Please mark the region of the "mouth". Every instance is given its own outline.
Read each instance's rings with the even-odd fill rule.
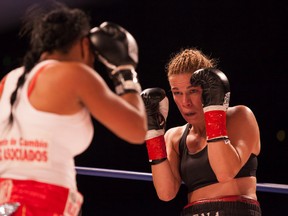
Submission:
[[[185,116],[190,117],[196,115],[196,112],[187,112],[189,113],[184,113]]]

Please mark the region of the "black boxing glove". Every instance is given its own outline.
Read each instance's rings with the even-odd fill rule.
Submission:
[[[226,126],[226,112],[229,106],[230,96],[230,87],[229,82],[225,74],[221,71],[217,69],[213,68],[207,68],[205,69],[200,69],[194,72],[191,77],[190,82],[192,86],[201,86],[202,90],[202,100],[205,118],[206,128],[207,142],[211,142],[223,139],[224,141],[229,139],[228,138]]]
[[[146,143],[146,147],[148,152],[149,161],[151,165],[159,164],[167,159],[166,146],[164,139],[164,135],[166,123],[166,119],[168,114],[169,108],[169,103],[168,99],[164,90],[160,88],[149,88],[142,91],[141,96],[143,100],[145,107],[147,115],[148,121],[148,130],[145,139]]]
[[[135,70],[138,63],[138,46],[136,41],[132,35],[126,30],[122,27],[114,23],[108,22],[104,22],[99,27],[91,28],[89,36],[91,44],[92,49],[99,61],[103,63],[108,69],[110,78],[112,79],[115,86],[115,90],[118,95],[130,92],[141,92],[141,87],[138,81],[137,74]]]

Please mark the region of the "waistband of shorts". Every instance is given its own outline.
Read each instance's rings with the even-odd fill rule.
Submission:
[[[27,203],[25,204],[36,206],[42,206],[54,208],[56,212],[65,212],[72,208],[78,209],[81,207],[83,200],[83,196],[77,190],[73,190],[68,188],[52,184],[45,183],[33,180],[22,180],[12,179],[0,178],[0,204],[12,202]],[[72,215],[71,213],[66,215]]]
[[[209,203],[220,202],[240,202],[247,203],[258,206],[259,207],[260,205],[258,201],[254,199],[246,197],[247,196],[237,195],[231,195],[233,196],[216,197],[218,198],[203,199],[195,201],[192,202],[187,204],[184,208],[184,209],[194,205]]]
[[[52,194],[53,193],[64,195],[64,194],[68,194],[69,188],[53,184],[51,184],[34,180],[24,180],[5,178],[0,178],[0,184],[4,186],[6,186],[6,188],[11,187],[9,192],[23,192],[27,190],[27,188],[31,189],[33,191],[39,192],[43,193],[43,195],[46,193]]]

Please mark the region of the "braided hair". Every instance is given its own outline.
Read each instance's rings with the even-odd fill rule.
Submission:
[[[90,21],[88,15],[79,9],[71,9],[62,3],[54,2],[51,8],[45,7],[40,7],[40,5],[34,5],[28,9],[23,20],[23,25],[20,31],[20,37],[28,36],[30,46],[28,51],[25,55],[23,59],[24,71],[17,81],[17,85],[10,98],[11,112],[9,118],[9,124],[13,124],[13,115],[12,108],[17,98],[17,92],[23,85],[27,75],[35,65],[39,62],[41,54],[45,52],[51,53],[55,50],[59,51],[63,53],[67,53],[75,41],[76,41],[88,35],[90,30]]]

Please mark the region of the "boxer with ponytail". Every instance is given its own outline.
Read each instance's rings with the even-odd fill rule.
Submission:
[[[80,214],[83,197],[77,190],[76,175],[74,163],[74,158],[88,148],[92,141],[94,130],[91,117],[100,122],[118,137],[132,144],[143,144],[147,128],[145,107],[140,95],[141,86],[137,78],[136,68],[138,61],[138,51],[136,41],[130,33],[122,27],[116,24],[102,24],[98,27],[90,27],[90,18],[82,10],[69,8],[63,4],[55,2],[50,7],[34,6],[28,9],[21,34],[29,37],[30,45],[22,66],[9,72],[0,83],[0,214],[18,216],[26,215],[53,216],[57,215],[76,216]],[[94,62],[100,55],[109,61],[109,65],[113,65],[111,76],[115,85],[115,91],[110,89],[98,72],[93,68]],[[121,46],[121,52],[115,52],[110,50],[117,50]],[[130,46],[135,48],[129,51]],[[122,37],[117,37],[114,33]]]

